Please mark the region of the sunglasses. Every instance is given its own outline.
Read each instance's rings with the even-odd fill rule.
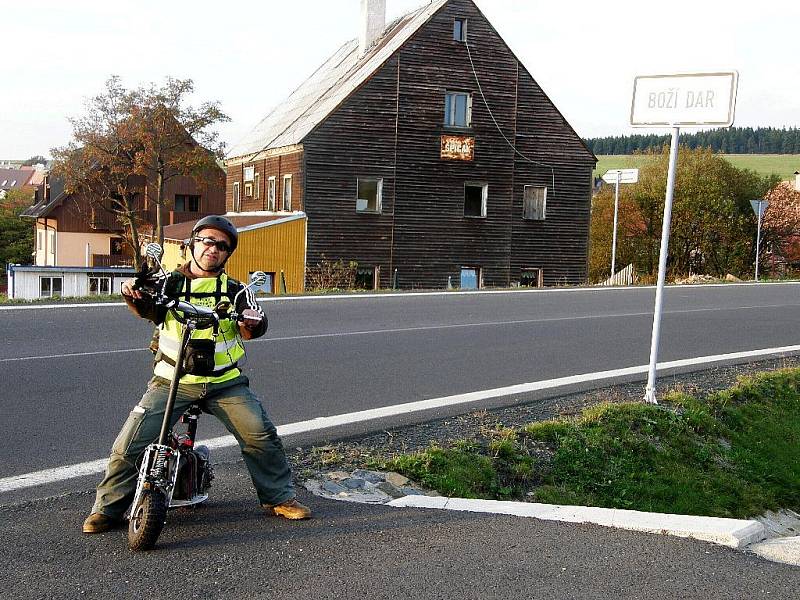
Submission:
[[[195,237],[193,241],[201,243],[207,247],[216,247],[219,251],[224,252],[230,252],[231,246],[227,242],[223,241],[219,241],[211,237]]]

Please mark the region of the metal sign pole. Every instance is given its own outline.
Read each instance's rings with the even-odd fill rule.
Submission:
[[[762,219],[762,200],[758,200],[758,217],[757,240],[756,250],[755,265],[755,281],[758,282],[759,280],[759,257],[760,239]]]
[[[617,233],[618,215],[619,193],[621,173],[619,170],[616,175],[615,195],[614,216],[613,226],[612,249],[611,275],[612,279],[616,273],[615,264]]]
[[[663,300],[663,291],[665,279],[672,206],[676,171],[680,128],[673,127],[670,151],[669,167],[663,221],[658,273],[651,343],[649,370],[644,400],[653,404],[657,404],[655,393],[656,373]]]

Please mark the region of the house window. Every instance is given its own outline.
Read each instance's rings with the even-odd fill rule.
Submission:
[[[61,296],[62,294],[63,277],[48,277],[40,277],[40,297],[48,297]]]
[[[120,256],[124,255],[125,251],[125,244],[123,238],[112,238],[110,241],[110,254],[113,256]]]
[[[261,286],[252,288],[254,292],[262,292],[268,294],[273,294],[274,290],[275,272],[265,272],[266,278],[265,283]],[[250,272],[249,275],[251,278],[254,272]]]
[[[472,114],[472,98],[471,94],[463,92],[446,92],[445,97],[445,108],[444,125],[452,127],[461,127],[463,128],[470,127]]]
[[[462,42],[466,41],[467,24],[467,20],[463,18],[456,18],[454,21],[453,39],[456,41]]]
[[[355,280],[354,285],[356,289],[367,290],[372,290],[377,289],[378,273],[378,268],[371,266],[363,265],[365,266],[359,265],[356,270]]]
[[[276,178],[273,176],[268,178],[267,204],[267,211],[275,211],[276,197]]]
[[[479,267],[462,267],[460,277],[460,289],[478,289],[482,287],[481,282],[481,271]]]
[[[282,211],[291,211],[292,185],[292,175],[286,175],[283,178]]]
[[[488,184],[482,183],[469,183],[465,183],[464,202],[464,217],[486,217],[486,210],[488,191]]]
[[[524,268],[521,270],[520,281],[520,287],[543,287],[543,273],[542,269],[536,268]]]
[[[357,189],[356,212],[373,212],[377,213],[381,212],[382,200],[382,187],[383,179],[378,179],[358,178],[357,183]]]
[[[111,295],[111,277],[105,276],[89,276],[89,295]]]
[[[37,231],[37,249],[40,250],[44,250],[45,242],[45,231],[41,229]]]
[[[256,168],[254,166],[250,166],[244,168],[243,178],[245,182],[252,182],[254,179],[255,173],[254,169]]]
[[[546,204],[547,188],[544,186],[538,186],[526,185],[524,188],[523,213],[523,219],[530,220],[545,220],[546,214]]]
[[[259,199],[260,195],[260,176],[257,172],[255,175],[254,182],[254,193],[253,195],[254,199]]]
[[[253,183],[247,182],[246,182],[244,186],[245,193],[244,191],[245,198],[246,197],[252,197],[253,195]]]
[[[199,212],[200,204],[200,195],[175,194],[175,212]]]
[[[240,189],[240,183],[236,181],[233,185],[233,212],[241,212]]]

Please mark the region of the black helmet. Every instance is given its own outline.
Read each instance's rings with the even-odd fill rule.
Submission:
[[[231,242],[231,247],[230,254],[234,252],[238,244],[238,233],[236,227],[227,219],[218,215],[211,215],[198,220],[191,232],[192,239],[201,229],[211,228],[221,231],[229,237]]]

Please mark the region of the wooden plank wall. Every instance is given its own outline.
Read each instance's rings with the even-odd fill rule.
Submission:
[[[233,212],[233,185],[235,181],[240,184],[241,212],[262,211],[267,211],[267,186],[269,177],[274,176],[276,180],[276,211],[281,213],[284,175],[292,175],[292,188],[291,211],[303,211],[304,201],[303,150],[293,150],[285,154],[274,155],[262,158],[255,156],[256,160],[232,164],[227,167],[227,181],[225,202],[226,211]],[[255,193],[249,197],[245,197],[244,169],[251,166],[255,167],[255,171],[259,176],[259,187],[257,198]]]
[[[381,287],[390,286],[392,270],[397,269],[399,286],[443,288],[450,278],[457,284],[462,266],[481,267],[485,286],[507,286],[519,281],[520,268],[543,268],[545,285],[581,283],[586,277],[591,175],[594,159],[539,87],[473,3],[468,0],[451,0],[363,85],[342,106],[304,140],[306,168],[306,211],[309,219],[308,264],[319,262],[323,256],[381,267]],[[445,92],[462,91],[473,94],[472,126],[467,131],[443,127]],[[359,176],[384,177],[383,210],[379,215],[355,213],[356,183]],[[524,185],[548,185],[547,221],[531,222],[522,220],[522,191]],[[440,138],[443,133],[475,136],[475,154],[471,163],[440,159]],[[464,217],[464,182],[488,183],[487,217],[483,218]],[[478,91],[464,44],[452,40],[453,20],[467,18],[470,49],[481,84],[499,130]],[[517,157],[503,136],[517,143],[521,152],[534,160],[553,165],[554,170]]]

